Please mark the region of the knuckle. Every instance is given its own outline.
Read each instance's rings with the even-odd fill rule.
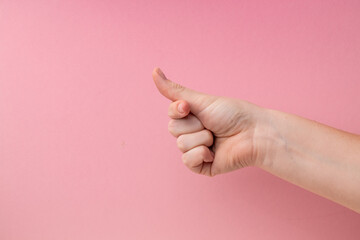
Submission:
[[[205,128],[204,127],[201,121],[197,119],[194,117],[195,118],[194,121],[197,129],[201,130]]]
[[[168,111],[168,115],[171,119],[172,117],[173,119],[174,115],[172,111],[170,107]]]
[[[168,130],[171,134],[173,132],[174,126],[174,120],[170,120],[168,124]]]
[[[205,128],[204,133],[205,133],[207,137],[211,137],[212,139],[212,132],[206,129]]]
[[[178,121],[174,119],[171,119],[168,124],[168,130],[173,136],[178,137],[179,133],[178,135],[177,125],[176,122]]]
[[[168,109],[168,116],[171,117],[171,118],[176,116],[176,111],[174,111],[174,104],[173,103],[171,104],[170,105]]]
[[[172,88],[178,90],[176,91],[180,91],[184,90],[184,87],[181,85],[175,82],[171,82],[171,86]]]
[[[189,158],[187,154],[183,154],[182,157],[182,161],[184,165],[189,167],[190,166],[189,159]]]
[[[203,158],[207,153],[208,148],[204,146],[200,146],[199,149],[200,147],[199,152],[199,153],[202,157]]]
[[[208,144],[211,145],[213,144],[213,135],[211,131],[207,130],[205,130],[205,133]]]
[[[180,135],[177,139],[177,147],[182,151],[186,150],[185,149],[185,146],[184,139],[183,135]]]

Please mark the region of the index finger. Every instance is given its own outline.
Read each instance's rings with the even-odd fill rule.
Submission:
[[[169,117],[174,119],[183,118],[187,116],[190,112],[190,107],[189,103],[184,100],[177,100],[179,101],[172,102],[169,107],[168,112]]]

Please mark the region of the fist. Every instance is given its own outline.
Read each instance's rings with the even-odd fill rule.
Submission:
[[[276,132],[272,126],[268,111],[254,104],[241,100],[214,96],[198,92],[184,87],[167,79],[160,69],[156,68],[153,72],[154,81],[161,94],[172,101],[169,108],[168,114],[171,119],[168,126],[169,132],[177,138],[177,146],[183,152],[182,159],[184,163],[191,171],[208,176],[213,176],[248,166],[259,166],[273,153],[279,137],[275,137]]]
[[[209,149],[213,144],[214,140],[212,132],[204,127],[201,121],[197,117],[190,113],[190,106],[186,101],[181,100],[171,103],[168,112],[169,117],[172,118],[169,122],[168,127],[170,133],[177,138],[177,147],[183,152],[182,159],[183,162],[191,171],[212,177],[211,168],[211,164],[214,160],[214,153]]]

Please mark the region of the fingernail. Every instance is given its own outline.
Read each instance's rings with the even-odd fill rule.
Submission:
[[[178,109],[179,113],[184,113],[184,111],[183,107],[184,107],[182,103],[181,102],[178,106]]]
[[[167,79],[165,75],[161,70],[160,68],[157,68],[156,72],[164,79]]]

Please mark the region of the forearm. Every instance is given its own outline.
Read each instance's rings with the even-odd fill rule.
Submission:
[[[274,144],[271,151],[263,161],[260,167],[265,170],[277,176],[290,182],[354,210],[360,213],[360,137],[356,135],[332,128],[322,124],[290,114],[285,113],[273,110],[268,110],[270,126],[276,134]]]

